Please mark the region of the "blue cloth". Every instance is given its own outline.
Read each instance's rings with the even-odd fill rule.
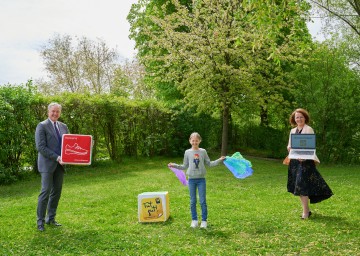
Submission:
[[[230,157],[227,156],[225,160],[224,159],[224,164],[233,174],[236,178],[243,179],[253,174],[253,171],[251,162],[247,160],[238,152],[236,152]]]
[[[189,179],[188,182],[189,189],[190,195],[190,205],[192,220],[198,220],[197,212],[196,207],[197,201],[196,190],[198,189],[200,205],[201,207],[202,216],[202,221],[207,221],[207,217],[208,213],[207,211],[206,194],[206,182],[205,178],[197,178],[193,179]]]

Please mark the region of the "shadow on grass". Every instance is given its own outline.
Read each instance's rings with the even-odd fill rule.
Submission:
[[[206,229],[198,229],[203,232],[204,232],[207,237],[218,238],[229,238],[230,236],[230,234],[223,231],[210,226]]]
[[[112,233],[104,231],[100,229],[76,230],[63,227],[46,227],[44,232],[35,231],[36,233],[31,241],[31,251],[32,255],[64,255],[63,251],[71,252],[71,255],[98,255],[105,251],[111,254],[115,251],[118,253],[132,248],[134,239],[127,240],[126,236],[122,235],[114,236]]]
[[[140,222],[138,223],[145,226],[148,225],[154,225],[167,226],[173,224],[174,220],[175,219],[171,216],[169,216],[169,218],[164,222],[165,221],[153,222]]]
[[[345,217],[333,216],[324,215],[320,214],[317,214],[311,218],[311,221],[315,223],[324,223],[331,226],[336,227],[340,227],[352,229],[356,226],[360,226],[359,225],[354,219],[354,221],[350,221],[346,218]]]
[[[198,232],[203,234],[208,237],[223,238],[227,238],[231,236],[225,232],[224,232],[218,228],[219,227],[213,225],[209,225],[207,229],[197,228],[191,228],[190,225],[185,227],[190,231]],[[144,225],[144,227],[148,226],[148,225],[152,227],[152,229],[154,225],[157,226],[170,226],[174,224],[175,224],[174,219],[171,215],[168,220],[164,222],[143,222],[138,224]]]

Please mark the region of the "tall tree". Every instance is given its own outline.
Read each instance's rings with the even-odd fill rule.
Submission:
[[[114,69],[116,68],[118,55],[116,51],[108,47],[104,41],[98,39],[97,42],[95,42],[85,37],[83,37],[78,43],[78,48],[76,54],[82,58],[82,63],[83,79],[86,81],[87,89],[91,92],[98,94],[105,92],[109,92],[114,73]]]
[[[360,72],[360,0],[310,0],[313,6],[315,11],[319,13],[321,18],[327,25],[324,29],[328,35],[330,31],[332,35],[332,40],[336,40],[340,44],[342,49],[347,57],[350,67]]]
[[[327,15],[326,16],[330,17],[334,17],[343,22],[348,26],[359,36],[360,36],[360,0],[309,0],[314,6],[319,8],[324,11]]]
[[[164,62],[160,60],[151,60],[144,61],[143,58],[148,55],[166,55],[167,51],[164,49],[155,49],[151,43],[151,36],[148,35],[150,30],[154,33],[161,33],[162,29],[158,25],[153,22],[152,17],[155,16],[160,18],[170,14],[176,11],[175,6],[170,4],[166,5],[166,8],[161,8],[170,0],[139,0],[138,3],[132,5],[130,12],[127,18],[131,26],[130,29],[130,38],[135,39],[135,46],[138,51],[137,55],[138,55],[140,61],[143,65],[145,69],[144,80],[147,85],[156,89],[156,97],[171,106],[173,106],[175,101],[184,97],[175,85],[173,81],[165,81],[158,78],[154,71],[158,68],[164,69]],[[190,7],[192,0],[182,0],[181,3],[186,6]]]
[[[289,50],[287,46],[293,36],[297,33],[296,28],[303,19],[300,15],[300,9],[296,5],[286,4],[290,1],[285,1],[281,4],[277,4],[273,1],[269,1],[271,8],[266,4],[267,12],[263,12],[263,1],[241,1],[223,0],[213,1],[209,0],[187,1],[170,0],[162,1],[163,5],[154,7],[149,18],[150,22],[132,23],[133,36],[141,38],[136,46],[140,49],[140,58],[154,77],[165,83],[173,84],[181,91],[188,106],[196,106],[199,112],[207,112],[221,116],[223,125],[222,136],[222,155],[227,153],[229,122],[233,111],[259,96],[254,85],[254,76],[257,68],[254,59],[255,52],[261,50],[263,46],[270,47],[269,55],[264,55],[267,60],[274,58],[279,61],[284,57],[284,52]],[[157,1],[142,1],[143,6],[138,6],[136,15],[143,17],[146,13],[146,2],[150,4]],[[257,29],[264,29],[267,24],[270,32],[274,27],[274,34],[257,34]],[[279,38],[277,33],[286,28],[290,31],[282,34],[283,38]],[[267,15],[268,20],[262,20],[258,15]],[[277,17],[277,22],[269,21],[272,16]],[[136,33],[141,26],[141,35]],[[132,21],[139,21],[133,17]],[[285,16],[289,20],[284,20]]]
[[[56,88],[57,91],[84,92],[96,93],[97,94],[109,91],[117,61],[118,54],[115,50],[108,47],[105,42],[99,39],[96,42],[86,38],[77,39],[76,45],[73,45],[73,39],[68,35],[55,35],[48,43],[42,47],[40,54],[44,61],[45,68],[48,72],[50,80],[49,82],[43,82],[45,91],[49,89],[49,84]]]
[[[115,70],[114,80],[111,89],[111,93],[112,93],[134,99],[150,99],[155,98],[155,91],[153,87],[152,89],[151,85],[144,82],[145,77],[145,69],[143,65],[139,62],[137,58],[131,60],[127,60],[120,66]]]
[[[81,60],[78,54],[75,53],[75,50],[72,44],[72,39],[69,35],[59,36],[61,35],[56,35],[49,40],[48,44],[41,49],[40,54],[43,59],[45,65],[45,69],[48,71],[49,77],[53,84],[58,90],[74,92],[78,91],[82,88],[81,73]]]
[[[357,110],[360,103],[360,75],[348,66],[346,55],[338,45],[333,45],[329,40],[316,46],[311,56],[306,63],[298,63],[296,72],[297,80],[302,82],[297,84],[296,99],[298,106],[305,107],[309,110],[314,121],[313,126],[317,134],[320,157],[325,161],[354,162],[359,160],[359,147],[360,118]]]

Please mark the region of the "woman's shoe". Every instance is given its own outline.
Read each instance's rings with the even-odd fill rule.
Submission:
[[[310,211],[309,210],[308,215],[307,217],[301,216],[302,221],[303,220],[307,219],[311,216],[312,212]]]

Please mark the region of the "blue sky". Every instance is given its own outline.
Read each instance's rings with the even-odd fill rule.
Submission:
[[[81,37],[84,36],[90,39],[95,40],[99,38],[105,41],[110,48],[116,48],[122,58],[130,58],[135,55],[134,42],[128,38],[130,27],[126,19],[128,13],[132,4],[137,2],[137,0],[0,0],[0,85],[7,84],[23,84],[30,79],[36,80],[42,78],[46,80],[47,76],[40,56],[39,51],[55,33]],[[319,29],[319,23],[309,25],[312,34],[315,35]]]

